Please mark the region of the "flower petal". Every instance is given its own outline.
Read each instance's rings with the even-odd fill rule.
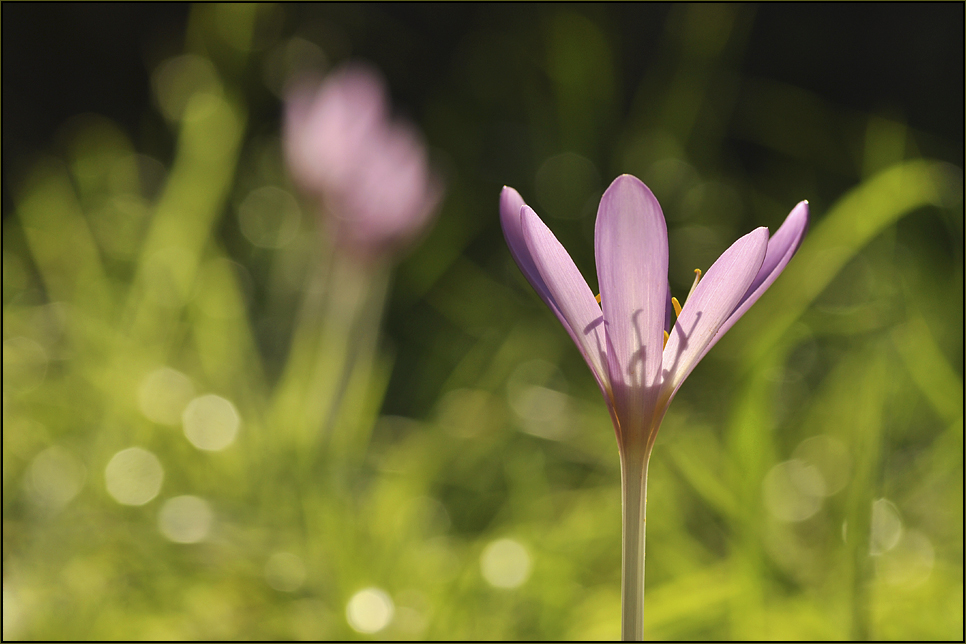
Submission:
[[[545,299],[563,323],[594,374],[603,393],[608,399],[609,381],[605,370],[606,352],[601,311],[591,290],[567,252],[547,227],[529,206],[523,205],[520,212],[521,225],[529,256],[540,277],[549,297]]]
[[[708,270],[686,302],[675,324],[663,353],[664,358],[664,381],[661,392],[669,402],[678,388],[705,354],[708,346],[714,341],[715,335],[733,312],[758,273],[764,259],[768,242],[768,228],[761,227],[742,237],[723,253]]]
[[[505,185],[500,196],[500,218],[502,229],[512,257],[528,281],[552,310],[557,313],[558,309],[531,257],[524,236],[521,217],[521,209],[526,203],[516,190]]]
[[[560,311],[555,299],[549,290],[534,262],[524,236],[522,221],[521,209],[526,205],[523,199],[516,190],[504,185],[500,198],[500,216],[501,224],[511,255],[532,287],[557,317],[566,330],[571,336],[575,344],[579,345],[576,335]]]
[[[714,345],[760,297],[778,277],[800,246],[809,224],[809,209],[807,201],[801,201],[788,215],[782,225],[768,241],[767,250],[761,268],[737,306],[735,310],[721,327],[707,349]]]
[[[622,175],[614,180],[601,199],[595,231],[595,253],[607,343],[607,365],[622,433],[645,430],[655,403],[661,374],[663,340],[667,311],[668,239],[665,219],[657,199],[639,179],[629,175]]]
[[[705,348],[698,359],[699,362],[725,334],[751,307],[779,276],[800,246],[809,224],[809,210],[807,201],[802,201],[792,210],[776,233],[769,239],[766,254],[761,267],[756,276],[737,305],[735,310],[721,326],[711,341]]]
[[[668,281],[665,314],[664,330],[670,334],[672,327],[672,314],[673,308],[671,291],[669,282]]]

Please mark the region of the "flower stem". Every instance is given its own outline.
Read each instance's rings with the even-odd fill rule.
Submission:
[[[645,568],[646,496],[648,458],[649,454],[636,453],[636,450],[627,450],[621,454],[623,539],[622,544],[622,639],[626,641],[641,641],[643,637],[643,615]]]

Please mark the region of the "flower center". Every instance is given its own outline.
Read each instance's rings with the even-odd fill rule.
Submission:
[[[700,280],[702,273],[701,269],[694,269],[695,277],[693,284],[685,301],[692,295]],[[683,308],[682,306],[676,297],[671,297],[671,303],[675,313],[675,318],[680,317]],[[665,330],[663,344],[665,347],[669,339],[669,333]],[[601,295],[598,293],[595,297],[597,303],[601,305]]]

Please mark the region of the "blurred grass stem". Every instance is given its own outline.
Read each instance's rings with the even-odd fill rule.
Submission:
[[[311,468],[323,452],[335,450],[330,456],[337,461],[358,452],[369,436],[337,436],[341,432],[353,432],[358,423],[351,418],[345,418],[345,399],[352,397],[353,383],[372,371],[381,320],[389,282],[388,272],[383,266],[360,262],[346,254],[335,252],[316,278],[318,285],[307,290],[296,333],[293,339],[287,368],[276,395],[276,411],[280,425],[291,428],[293,441],[300,455],[301,469]],[[299,413],[292,415],[293,404]]]
[[[350,421],[352,435],[335,437],[344,406],[344,402],[355,376],[360,370],[366,374],[371,373],[378,343],[380,326],[389,286],[389,271],[382,266],[356,263],[352,258],[344,258],[339,264],[337,273],[353,273],[349,280],[355,292],[349,294],[352,305],[340,321],[347,326],[338,325],[342,335],[334,335],[331,339],[333,343],[341,343],[345,353],[325,418],[320,428],[321,452],[326,453],[335,446],[338,453],[332,455],[338,460],[360,456],[369,437],[355,434],[363,429]],[[329,314],[337,315],[333,307]]]

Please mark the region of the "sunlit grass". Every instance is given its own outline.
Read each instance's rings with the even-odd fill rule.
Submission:
[[[498,184],[516,181],[546,203],[561,238],[587,239],[593,223],[583,204],[618,172],[637,171],[666,205],[671,235],[695,258],[761,219],[777,223],[800,198],[811,199],[815,224],[784,275],[691,377],[664,423],[650,468],[646,637],[665,639],[961,639],[963,632],[962,169],[915,153],[915,132],[871,114],[848,132],[853,157],[836,156],[837,111],[817,96],[801,103],[808,146],[790,138],[789,115],[761,110],[795,91],[753,87],[736,109],[735,137],[755,140],[773,162],[766,171],[737,174],[716,162],[725,146],[706,79],[729,83],[730,34],[749,17],[721,4],[711,23],[682,6],[665,45],[667,61],[626,115],[617,115],[618,76],[606,27],[570,9],[547,8],[548,85],[518,105],[491,85],[484,37],[467,40],[464,73],[532,139],[516,157],[489,159],[484,126],[458,88],[434,97],[423,126],[453,167],[439,225],[401,264],[363,267],[332,251],[284,175],[273,123],[251,123],[248,104],[266,97],[247,86],[243,69],[263,64],[249,10],[221,5],[193,10],[185,59],[154,74],[158,103],[176,138],[172,160],[147,158],[119,127],[100,117],[76,121],[64,158],[43,158],[14,190],[16,212],[3,220],[3,392],[4,637],[30,639],[497,639],[616,638],[620,631],[620,476],[612,426],[579,355],[523,282],[498,237]],[[539,173],[549,159],[586,179],[569,197]],[[606,74],[583,73],[573,57],[609,68]],[[510,81],[526,84],[528,67],[519,65]],[[685,273],[670,276],[677,293],[688,281]],[[589,87],[600,100],[580,102]]]

